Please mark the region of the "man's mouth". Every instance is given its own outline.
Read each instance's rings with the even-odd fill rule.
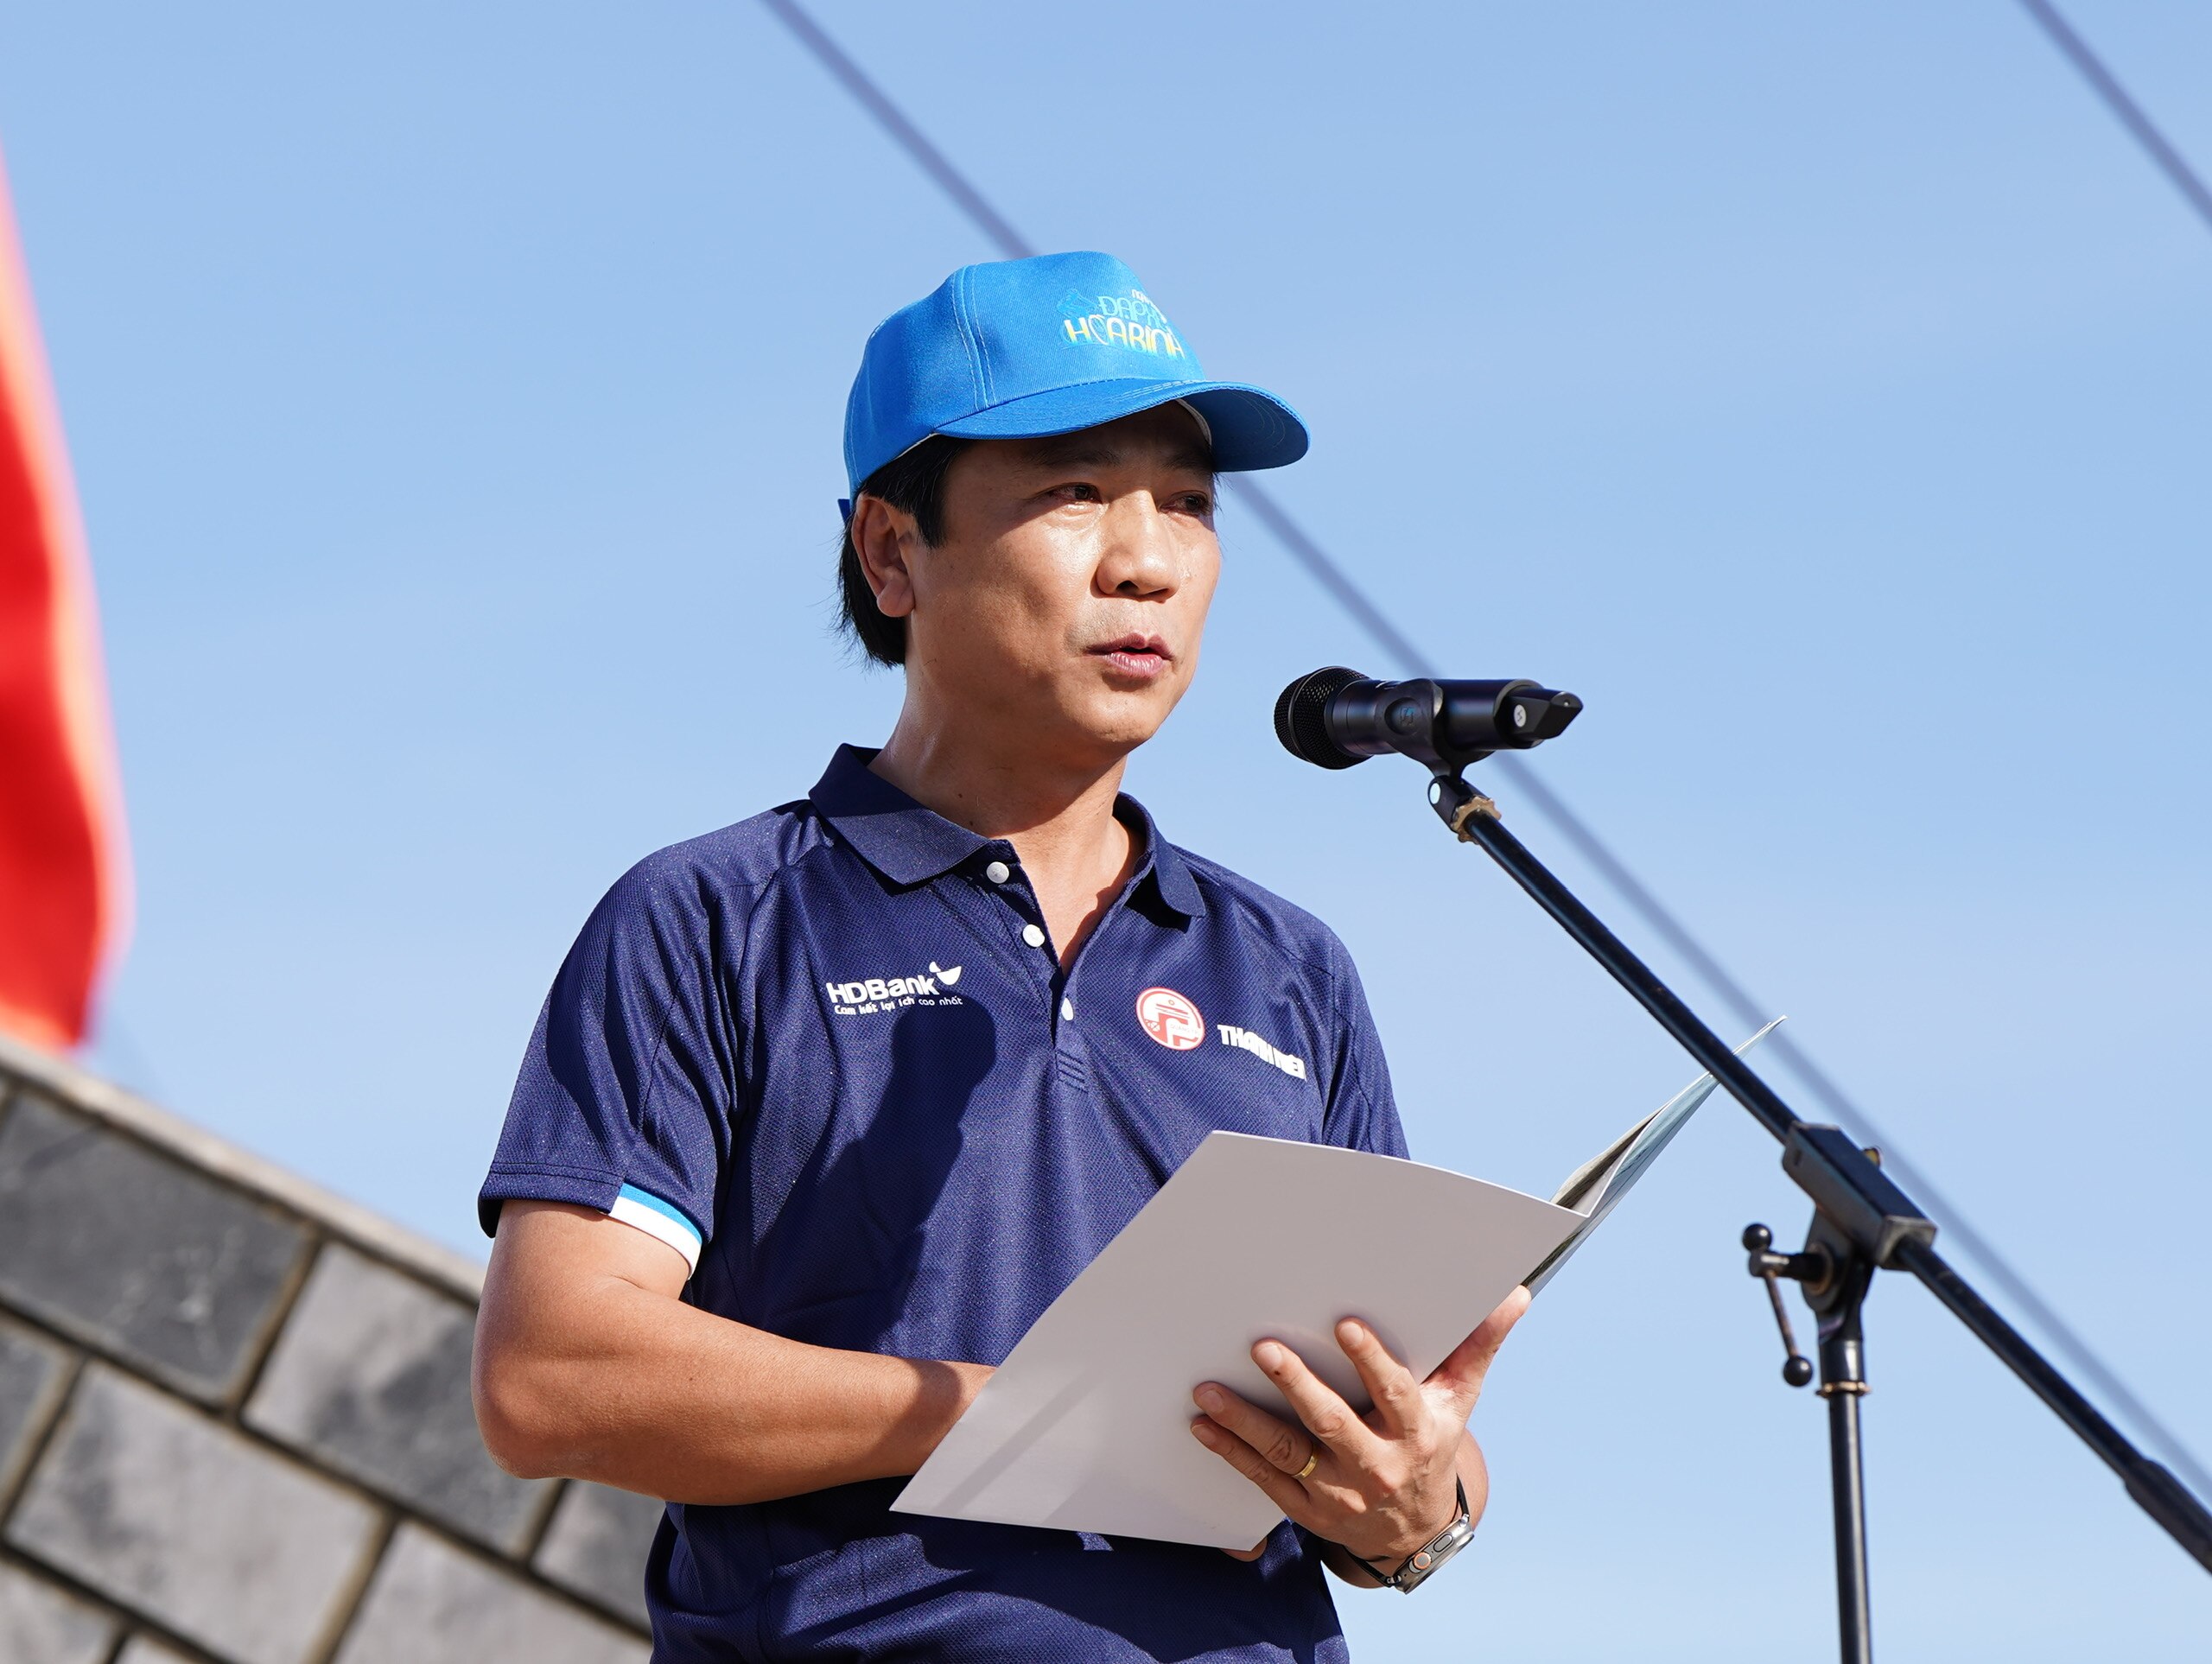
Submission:
[[[1089,648],[1089,654],[1103,658],[1123,676],[1138,680],[1149,680],[1164,673],[1173,663],[1173,656],[1160,638],[1132,633]]]

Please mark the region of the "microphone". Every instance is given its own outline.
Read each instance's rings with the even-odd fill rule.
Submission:
[[[1293,755],[1321,767],[1341,770],[1393,751],[1412,757],[1434,770],[1457,771],[1498,750],[1527,750],[1561,734],[1582,710],[1582,702],[1571,693],[1545,689],[1529,680],[1371,680],[1346,667],[1325,667],[1297,678],[1286,688],[1275,703],[1274,721],[1279,740]]]

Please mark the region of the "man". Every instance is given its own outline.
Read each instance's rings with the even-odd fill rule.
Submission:
[[[1480,1454],[1463,1430],[1491,1359],[1526,1299],[1517,1293],[1422,1382],[1351,1319],[1338,1333],[1375,1402],[1357,1415],[1283,1346],[1254,1351],[1297,1420],[1196,1382],[1193,1437],[1274,1498],[1289,1518],[1249,1554],[894,1514],[887,1506],[1028,1326],[1212,1129],[1225,1128],[1404,1154],[1384,1065],[1353,967],[1324,926],[1253,885],[1167,843],[1120,786],[1125,764],[1189,688],[1216,580],[1215,472],[1290,463],[1307,445],[1296,414],[1259,389],[1204,378],[1188,345],[1116,260],[1072,253],[964,269],[871,336],[849,405],[844,451],[853,493],[841,571],[848,621],[874,658],[905,666],[905,705],[880,752],[842,748],[808,797],[645,860],[596,909],[558,976],[532,1038],[480,1209],[496,1240],[478,1334],[476,1400],[487,1445],[518,1473],[582,1477],[670,1500],[647,1572],[658,1659],[1328,1660],[1344,1656],[1321,1566],[1357,1584],[1409,1583],[1465,1536],[1487,1494]],[[1224,1022],[1260,1037],[1294,1069],[1207,1038]]]

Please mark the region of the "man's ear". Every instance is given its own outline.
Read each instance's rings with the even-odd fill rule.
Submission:
[[[880,612],[888,618],[903,618],[913,612],[915,599],[908,558],[923,543],[914,517],[871,495],[862,495],[856,500],[848,528],[853,545]]]

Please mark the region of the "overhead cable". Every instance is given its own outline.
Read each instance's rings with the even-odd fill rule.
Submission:
[[[2004,1258],[1916,1165],[1904,1158],[1869,1115],[1783,1031],[1766,1042],[1802,1078],[1821,1104],[1863,1140],[1881,1146],[1885,1165],[2052,1343],[2202,1492],[2212,1492],[2212,1474]],[[1661,939],[1748,1028],[1764,1025],[1774,1010],[1754,997],[1522,759],[1501,753],[1491,760]],[[1027,257],[1039,252],[794,0],[761,1],[1007,258]],[[1428,659],[1268,490],[1247,475],[1233,475],[1233,489],[1281,544],[1405,676],[1434,675]]]
[[[2088,82],[2209,227],[2212,229],[2212,192],[2098,56],[2049,0],[2020,0],[2020,3],[2061,52]]]

